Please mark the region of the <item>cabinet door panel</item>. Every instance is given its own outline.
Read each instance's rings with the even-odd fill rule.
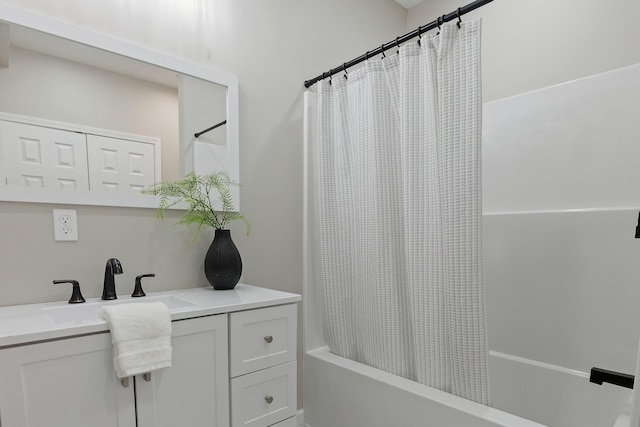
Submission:
[[[76,427],[135,427],[135,415],[133,387],[124,388],[116,378],[113,365],[112,345],[110,335],[105,333],[56,341],[46,342],[0,350],[0,424],[4,427],[49,427],[53,426]]]
[[[144,188],[156,182],[155,155],[153,144],[94,135],[87,135],[87,141],[90,187],[92,191],[105,191],[114,192],[137,193]]]
[[[172,367],[151,372],[150,381],[146,381],[142,374],[135,377],[138,414],[138,427],[174,427],[178,426],[201,427],[225,427],[229,425],[229,402],[227,340],[227,315],[219,315],[173,322],[172,327]]]
[[[86,139],[84,134],[19,123],[0,121],[0,142],[3,160],[1,167],[5,166],[6,184],[13,185],[52,188],[64,190],[89,190]]]

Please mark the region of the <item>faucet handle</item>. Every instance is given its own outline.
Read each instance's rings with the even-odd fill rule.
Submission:
[[[55,280],[54,279],[53,284],[68,283],[72,283],[73,286],[72,295],[69,301],[67,301],[71,304],[78,303],[82,303],[86,302],[82,295],[80,289],[79,282],[75,280]]]
[[[131,296],[134,297],[141,297],[146,296],[142,288],[141,279],[147,277],[155,277],[155,274],[142,274],[144,275],[140,275],[135,278],[135,286],[134,291]]]

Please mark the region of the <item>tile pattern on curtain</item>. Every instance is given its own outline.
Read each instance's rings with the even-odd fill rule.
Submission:
[[[368,61],[365,66],[349,74],[348,80],[340,78],[319,83],[317,160],[318,234],[320,258],[319,279],[323,294],[325,339],[332,352],[483,404],[488,404],[487,349],[481,231],[481,131],[480,20],[442,26],[441,34],[424,36],[420,42],[403,45],[398,55]]]

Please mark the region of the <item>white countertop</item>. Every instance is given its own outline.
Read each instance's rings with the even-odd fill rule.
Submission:
[[[109,331],[108,325],[105,320],[97,318],[88,320],[76,320],[66,323],[55,323],[45,313],[44,309],[59,307],[80,307],[86,304],[101,304],[105,305],[127,301],[144,303],[145,297],[133,298],[127,295],[112,301],[102,301],[98,298],[92,298],[81,304],[69,304],[65,301],[58,302],[0,307],[0,348],[34,342],[78,335]],[[169,295],[194,304],[187,307],[170,309],[171,319],[176,320],[225,313],[297,302],[301,300],[300,295],[243,284],[238,284],[233,290],[215,290],[211,287],[147,293],[147,296]]]

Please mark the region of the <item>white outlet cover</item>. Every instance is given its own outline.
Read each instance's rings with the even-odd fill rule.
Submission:
[[[78,241],[78,230],[76,209],[53,209],[53,218],[54,240],[57,241]]]

